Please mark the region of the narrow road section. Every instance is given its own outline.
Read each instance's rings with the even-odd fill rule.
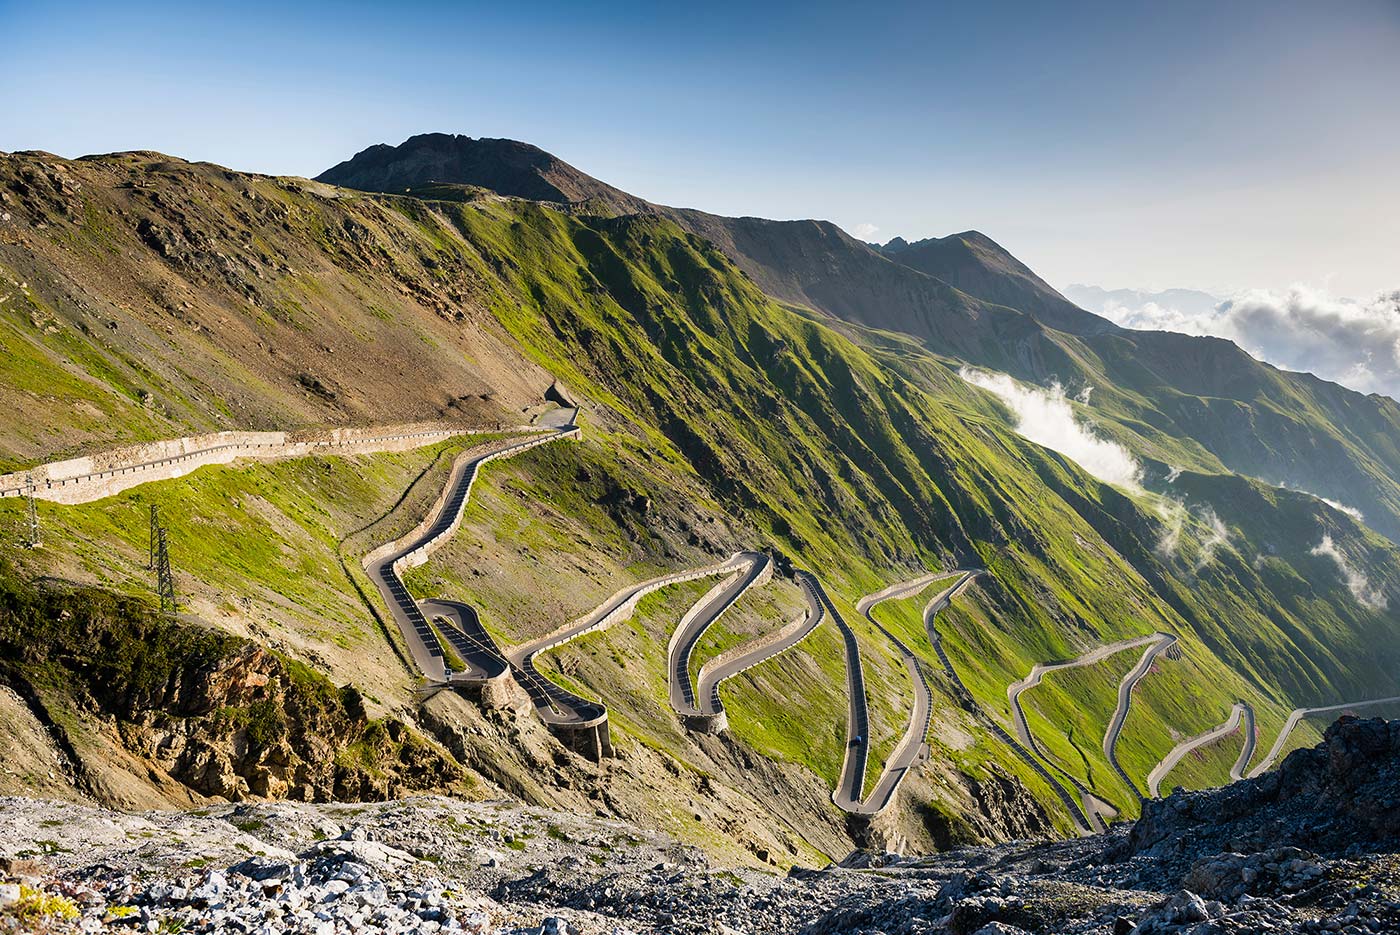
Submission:
[[[715,656],[703,664],[697,676],[696,696],[702,716],[719,719],[726,715],[718,689],[722,683],[798,645],[820,625],[825,617],[825,610],[805,572],[797,572],[796,580],[808,604],[806,611],[784,627]]]
[[[854,632],[842,617],[814,575],[802,572],[803,577],[816,599],[837,625],[842,637],[846,660],[848,707],[846,747],[838,783],[832,794],[832,802],[846,812],[857,812],[860,808],[870,744],[869,720],[862,662],[857,639]]]
[[[425,563],[433,551],[452,536],[458,527],[473,484],[481,466],[492,460],[513,456],[540,445],[564,438],[577,438],[579,430],[576,425],[570,424],[532,435],[522,440],[505,443],[490,452],[474,455],[465,453],[455,461],[443,492],[418,528],[407,535],[377,548],[365,557],[362,564],[404,637],[415,663],[430,683],[447,683],[453,675],[447,666],[441,644],[423,612],[399,576],[404,570]]]
[[[1248,778],[1253,778],[1268,770],[1280,754],[1289,736],[1303,718],[1319,714],[1338,712],[1374,705],[1400,702],[1400,695],[1383,698],[1358,701],[1322,707],[1306,708],[1298,708],[1291,712],[1273,745],[1263,760],[1247,773]]]
[[[730,559],[732,574],[713,588],[688,610],[676,628],[668,645],[668,688],[670,702],[674,710],[684,718],[707,716],[697,702],[697,689],[690,676],[690,662],[694,649],[712,624],[717,620],[752,587],[767,582],[772,576],[772,561],[766,554],[743,550]]]
[[[1141,793],[1118,761],[1116,747],[1131,705],[1132,694],[1138,683],[1152,668],[1159,656],[1177,644],[1177,638],[1172,634],[1158,633],[1156,642],[1150,644],[1144,652],[1137,665],[1125,675],[1120,683],[1116,708],[1104,736],[1103,750],[1112,767],[1127,786],[1141,798]]]
[[[1007,691],[1015,731],[1022,742],[1073,784],[1078,792],[1085,811],[1096,831],[1107,830],[1107,820],[1119,814],[1112,804],[1093,793],[1082,780],[1062,768],[1036,740],[1029,728],[1020,699],[1022,694],[1040,684],[1045,674],[1055,670],[1093,665],[1120,652],[1157,641],[1163,634],[1154,634],[1133,639],[1124,640],[1098,647],[1070,660],[1034,664],[1029,674],[1023,679],[1010,685]]]
[[[550,724],[585,725],[606,717],[606,708],[598,702],[583,698],[565,689],[541,675],[534,664],[538,655],[586,634],[604,630],[616,623],[631,617],[643,596],[670,585],[715,575],[736,573],[737,580],[747,580],[745,588],[768,567],[768,557],[756,552],[740,552],[723,562],[667,574],[622,588],[589,613],[544,636],[507,650],[504,654],[520,683],[531,696],[540,717]],[[701,612],[713,610],[715,618],[739,596],[725,588],[719,597],[714,589],[695,606],[705,605]],[[713,596],[718,605],[710,608],[706,599]]]
[[[1244,720],[1247,724],[1242,753],[1231,773],[1232,781],[1239,778],[1240,759],[1247,763],[1253,751],[1254,741],[1254,712],[1247,703],[1237,702],[1232,707],[1231,713],[1226,720],[1217,726],[1183,741],[1173,748],[1148,774],[1147,785],[1149,795],[1154,798],[1160,797],[1160,784],[1173,768],[1189,753],[1229,735],[1238,729]]]
[[[1081,803],[1075,800],[1042,762],[1033,753],[1020,743],[984,710],[959,676],[946,651],[936,627],[936,616],[984,570],[963,570],[963,576],[953,588],[934,598],[926,607],[924,613],[924,627],[929,640],[963,708],[980,719],[990,731],[1042,779],[1061,801],[1080,835],[1090,834],[1090,823],[1083,810]]]
[[[875,593],[861,597],[855,609],[898,648],[913,685],[915,700],[905,732],[886,764],[870,793],[854,810],[860,814],[875,814],[887,807],[899,785],[915,765],[927,757],[927,738],[932,712],[932,692],[919,659],[905,643],[874,619],[872,612],[874,607],[886,601],[907,598],[918,594],[938,580],[958,573],[938,572],[923,575],[909,581],[897,583]],[[945,590],[944,594],[949,594],[963,584],[961,579]]]

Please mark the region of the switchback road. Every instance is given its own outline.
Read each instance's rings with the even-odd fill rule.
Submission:
[[[666,586],[718,574],[737,573],[739,580],[748,582],[736,594],[725,588],[718,596],[713,589],[698,605],[713,610],[716,618],[760,574],[767,569],[768,557],[756,552],[740,552],[723,562],[663,575],[620,589],[591,612],[548,634],[506,651],[505,655],[519,681],[531,696],[538,714],[548,723],[577,725],[600,720],[606,716],[606,710],[600,703],[577,696],[542,676],[534,665],[538,655],[586,634],[601,631],[631,616],[640,600],[646,595]],[[715,606],[711,608],[705,599],[713,597]]]
[[[1233,733],[1245,720],[1246,728],[1242,753],[1231,773],[1232,780],[1238,779],[1241,761],[1247,763],[1254,746],[1254,716],[1252,708],[1246,703],[1238,702],[1233,705],[1229,717],[1219,725],[1183,741],[1173,748],[1148,774],[1147,785],[1149,795],[1154,798],[1160,797],[1160,784],[1169,772],[1189,753]]]
[[[668,688],[670,702],[675,711],[684,717],[706,716],[697,702],[697,692],[690,676],[689,665],[694,649],[710,626],[752,587],[768,580],[772,572],[772,563],[768,556],[759,552],[745,551],[736,554],[730,561],[732,573],[708,592],[682,617],[668,645]]]
[[[909,581],[894,584],[880,591],[861,598],[855,608],[898,648],[914,689],[914,703],[905,732],[886,764],[870,793],[853,811],[863,814],[875,814],[887,807],[899,785],[914,766],[927,756],[926,742],[932,713],[932,693],[919,659],[906,644],[874,619],[872,612],[874,607],[886,601],[911,597],[923,591],[935,581],[958,573],[942,572],[925,574]],[[964,582],[960,580],[944,590],[943,595],[949,595]]]
[[[446,664],[442,646],[423,612],[400,578],[402,570],[424,563],[433,550],[451,537],[458,527],[473,484],[481,466],[489,461],[514,455],[534,447],[563,438],[577,436],[577,427],[571,424],[521,440],[507,442],[484,454],[464,454],[455,461],[441,496],[417,529],[406,536],[379,547],[365,557],[364,566],[405,639],[413,659],[429,682],[442,683],[449,681],[451,674]]]
[[[964,709],[980,717],[986,727],[1044,781],[1060,800],[1080,834],[1084,835],[1090,833],[1090,824],[1079,802],[1074,799],[1035,754],[1020,743],[983,709],[956,671],[944,647],[936,626],[937,614],[979,575],[985,573],[980,570],[964,570],[962,579],[949,591],[934,598],[924,610],[924,627],[929,640]]]
[[[819,626],[825,617],[825,610],[805,572],[796,572],[796,580],[808,604],[807,610],[785,627],[717,655],[703,664],[697,676],[696,696],[702,716],[717,718],[724,715],[724,709],[718,689],[723,682],[780,654],[797,645]]]
[[[1138,683],[1151,669],[1159,655],[1176,645],[1178,639],[1172,634],[1158,633],[1156,642],[1149,645],[1135,667],[1126,674],[1120,683],[1116,709],[1103,739],[1103,750],[1112,767],[1128,787],[1141,797],[1141,793],[1118,761],[1116,747],[1125,721],[1130,709],[1132,694]]]
[[[1281,730],[1275,742],[1264,759],[1247,773],[1248,778],[1253,778],[1270,768],[1281,752],[1290,734],[1304,717],[1320,714],[1345,711],[1356,708],[1380,704],[1400,702],[1400,695],[1383,698],[1357,701],[1322,707],[1306,708],[1298,708],[1291,712],[1284,726]]]

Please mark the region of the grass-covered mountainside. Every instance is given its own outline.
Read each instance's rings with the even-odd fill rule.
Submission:
[[[414,592],[469,600],[503,643],[541,634],[582,613],[623,584],[753,547],[818,575],[854,630],[865,662],[872,744],[869,790],[906,721],[914,693],[893,644],[853,611],[857,597],[931,569],[988,569],[937,621],[945,651],[973,697],[969,703],[943,673],[912,599],[880,606],[876,617],[923,658],[935,695],[929,758],[871,830],[848,824],[827,799],[844,751],[845,690],[840,637],[833,625],[724,687],[732,732],[719,738],[686,734],[666,706],[666,639],[701,584],[659,592],[628,622],[546,654],[539,666],[576,691],[607,701],[621,757],[595,768],[555,745],[528,713],[488,714],[448,692],[422,700],[367,602],[357,556],[413,525],[443,477],[449,446],[402,455],[220,468],[80,507],[39,506],[47,545],[16,559],[27,576],[55,575],[126,592],[143,591],[141,525],[151,496],[176,526],[172,549],[194,610],[215,626],[253,637],[367,692],[368,711],[430,736],[449,766],[524,799],[629,816],[736,855],[786,862],[838,851],[863,833],[920,846],[1072,828],[1049,784],[987,729],[987,718],[1011,729],[1006,689],[1036,662],[1067,658],[1106,642],[1163,631],[1181,638],[1181,659],[1162,659],[1139,687],[1118,754],[1135,785],[1178,740],[1221,723],[1237,700],[1253,705],[1266,746],[1291,708],[1395,693],[1394,610],[1359,595],[1319,546],[1325,536],[1377,594],[1400,594],[1400,554],[1389,540],[1315,498],[1226,472],[1223,446],[1283,446],[1282,436],[1192,434],[1166,412],[1230,410],[1247,425],[1284,426],[1293,454],[1324,456],[1336,439],[1338,465],[1385,471],[1387,405],[1246,362],[1232,377],[1223,351],[1190,397],[1147,379],[1111,386],[1112,375],[1153,361],[1107,353],[1135,336],[1067,334],[909,269],[927,295],[948,298],[923,330],[879,331],[777,301],[728,249],[664,213],[622,214],[480,192],[483,177],[437,179],[427,198],[249,175],[140,152],[68,161],[38,153],[0,157],[0,319],[4,457],[12,469],[80,450],[222,426],[261,427],[438,417],[515,425],[554,379],[584,402],[582,445],[549,445],[485,469],[455,539],[409,577]],[[1183,467],[1172,483],[1120,491],[1018,434],[1001,404],[957,376],[962,362],[1047,374],[1069,359],[1094,379],[1088,412],[1147,463]],[[1023,699],[1046,756],[1130,816],[1138,802],[1099,749],[1118,683],[1136,651],[1052,675]],[[782,574],[726,615],[701,652],[786,623],[803,603]],[[1199,755],[1171,781],[1222,782],[1239,737]],[[24,503],[6,499],[0,511],[14,541],[24,526]],[[867,249],[858,262],[908,270]],[[1356,419],[1324,424],[1344,402]],[[1201,522],[1209,506],[1226,533]]]
[[[320,176],[324,180],[376,190],[390,163],[397,191],[417,183],[496,185],[507,195],[548,188],[544,199],[593,213],[655,213],[716,244],[770,296],[860,327],[912,335],[930,352],[999,370],[1040,385],[1055,381],[1078,390],[1094,386],[1096,417],[1150,457],[1161,459],[1161,475],[1176,467],[1237,472],[1307,490],[1361,509],[1376,529],[1400,539],[1400,405],[1384,396],[1366,396],[1308,375],[1283,372],[1250,357],[1229,341],[1161,332],[1130,332],[1073,305],[994,241],[977,231],[875,249],[826,222],[731,218],[640,202],[540,151],[528,163],[511,158],[510,181],[502,182],[499,160],[484,174],[485,157],[510,143],[433,134],[413,138],[398,147],[376,146]],[[368,175],[377,184],[359,184]]]

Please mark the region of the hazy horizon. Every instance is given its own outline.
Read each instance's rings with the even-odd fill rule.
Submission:
[[[992,236],[1051,282],[1183,286],[1218,292],[1308,284],[1361,299],[1395,287],[1393,257],[1400,255],[1399,148],[1400,6],[1386,1],[1322,6],[1299,2],[1124,7],[1005,5],[995,8],[889,6],[852,12],[831,4],[656,11],[640,6],[500,8],[412,2],[388,10],[362,3],[183,7],[165,3],[47,5],[9,0],[0,4],[10,54],[0,87],[9,103],[0,150],[45,149],[65,156],[149,148],[248,171],[312,176],[368,145],[431,130],[521,139],[538,145],[593,175],[650,200],[733,215],[828,219],[866,239],[919,238],[975,228]]]

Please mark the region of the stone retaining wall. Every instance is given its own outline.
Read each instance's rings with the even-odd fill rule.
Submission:
[[[497,431],[534,431],[529,426],[500,429],[470,428],[449,423],[413,423],[408,424],[284,432],[228,431],[149,442],[42,465],[23,471],[0,475],[0,497],[23,497],[32,491],[34,498],[65,504],[85,503],[111,496],[143,483],[177,478],[206,465],[228,463],[245,458],[265,460],[316,455],[343,455],[406,451],[456,436],[493,433]]]

